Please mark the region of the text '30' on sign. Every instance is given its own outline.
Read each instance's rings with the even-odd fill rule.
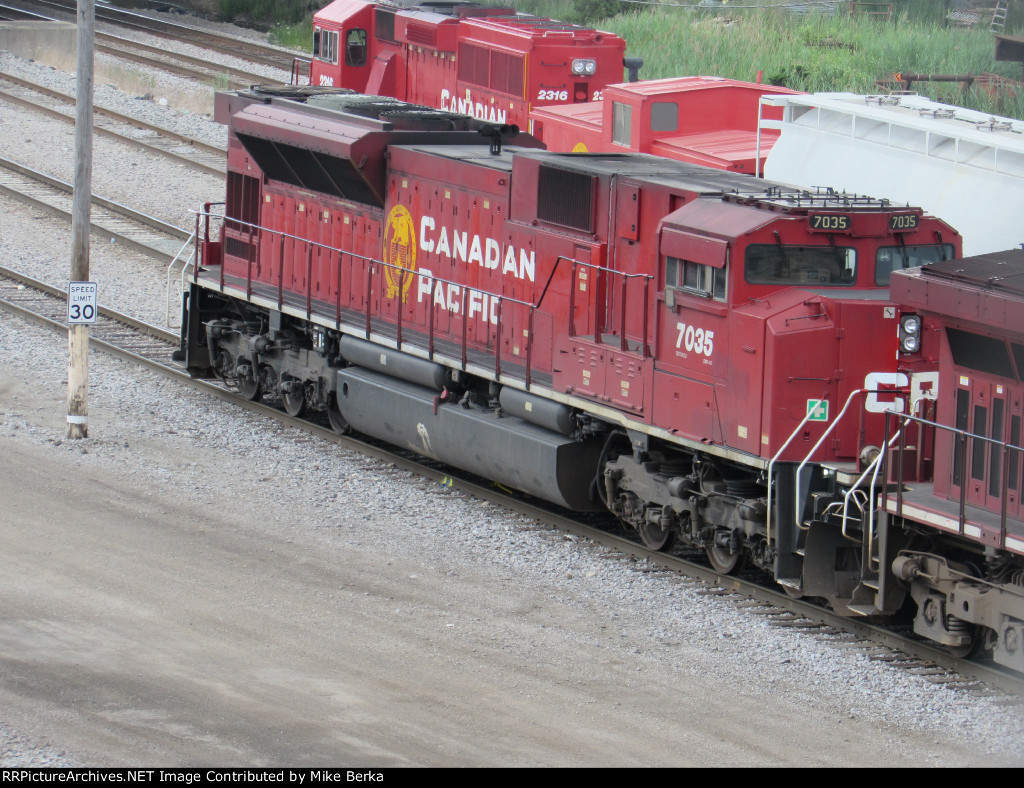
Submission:
[[[95,282],[73,282],[69,284],[67,301],[68,309],[68,324],[92,324],[96,322],[97,312],[97,297],[98,287]]]

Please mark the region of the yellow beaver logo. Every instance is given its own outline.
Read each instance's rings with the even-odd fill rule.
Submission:
[[[585,153],[589,152],[587,146],[582,142],[578,142],[574,147],[572,151],[574,153]]]
[[[394,207],[389,214],[383,241],[383,252],[385,265],[385,276],[387,283],[387,298],[395,298],[401,289],[401,301],[405,303],[413,277],[411,272],[416,270],[416,242],[414,222],[409,211],[402,205]],[[410,273],[402,273],[400,269],[404,269]]]

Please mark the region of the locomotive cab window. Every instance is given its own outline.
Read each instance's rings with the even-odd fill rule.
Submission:
[[[346,35],[345,44],[345,61],[346,65],[356,67],[365,65],[367,61],[367,34],[366,30],[357,28],[348,31]]]
[[[893,270],[907,269],[944,260],[951,260],[954,256],[954,249],[952,244],[932,244],[928,245],[908,245],[880,247],[876,253],[875,276],[875,284],[886,286],[890,284],[890,276]]]
[[[719,268],[669,256],[666,260],[665,269],[665,289],[675,289],[723,302],[726,300],[726,286],[727,276],[725,267]]]
[[[631,122],[632,109],[629,105],[619,102],[613,102],[612,137],[613,142],[620,145],[629,146],[631,143]]]
[[[856,250],[850,247],[771,244],[753,244],[746,249],[744,274],[746,281],[752,284],[787,285],[799,285],[807,287],[827,286],[831,287],[848,286],[855,284],[857,276]]]
[[[314,48],[313,55],[322,61],[328,63],[336,64],[338,61],[338,47],[339,35],[338,31],[322,30],[314,32]]]
[[[660,131],[673,132],[678,130],[679,124],[679,108],[677,102],[653,102],[651,106],[650,123],[650,127],[652,131]]]

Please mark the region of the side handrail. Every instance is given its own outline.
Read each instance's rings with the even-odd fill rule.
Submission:
[[[813,412],[809,409],[803,420],[798,425],[769,462],[768,466],[767,483],[767,500],[766,505],[767,509],[766,524],[766,543],[771,544],[772,529],[772,512],[773,470],[776,462],[810,418]]]
[[[536,305],[539,310],[547,293],[559,266],[563,261],[572,266],[569,314],[569,325],[570,337],[575,335],[573,316],[575,312],[576,272],[578,267],[590,269],[599,274],[605,274],[611,277],[620,277],[622,281],[620,319],[619,323],[620,347],[621,351],[628,351],[628,343],[626,337],[626,315],[627,287],[630,279],[642,279],[644,288],[641,348],[641,354],[645,359],[648,354],[648,302],[650,283],[654,278],[652,274],[638,273],[626,273],[597,264],[582,261],[560,254],[556,259]],[[595,328],[595,342],[602,345],[601,332],[604,324],[598,324]],[[593,293],[597,292],[595,287]]]
[[[306,80],[305,85],[311,85],[311,67],[312,59],[300,56],[294,56],[293,61],[289,84],[295,86],[300,86],[304,83],[300,82],[302,66],[305,65]]]
[[[859,395],[865,393],[865,389],[854,389],[849,395],[843,407],[839,413],[798,466],[795,473],[795,489],[796,493],[794,503],[794,524],[800,529],[801,507],[801,502],[799,494],[801,473],[803,469],[820,447],[842,420],[854,398]]]
[[[966,479],[969,472],[966,460],[968,442],[978,441],[1003,448],[1000,459],[1001,467],[1001,489],[1005,492],[1008,479],[1008,459],[1011,452],[1015,452],[1024,460],[1024,447],[1015,445],[1003,440],[973,433],[967,430],[942,424],[931,420],[909,414],[889,412],[905,424],[911,422],[951,434],[957,437],[961,445],[961,478],[959,488],[959,516],[958,529],[962,536],[966,522]],[[1000,536],[998,548],[1005,549],[1007,532],[1008,502],[1009,496],[1003,494],[1001,498],[1000,517]],[[902,516],[902,494],[898,498],[896,514]]]
[[[431,296],[428,322],[429,328],[428,345],[430,358],[434,355],[435,328],[433,318],[436,288],[441,285],[459,288],[462,295],[461,314],[466,315],[466,301],[468,293],[477,293],[497,302],[497,330],[499,337],[503,328],[501,318],[504,305],[511,304],[524,308],[530,332],[526,345],[525,360],[527,383],[532,369],[533,314],[540,306],[523,300],[432,275],[428,276],[395,264],[352,252],[347,252],[328,245],[292,234],[211,212],[208,203],[201,212],[197,212],[196,245],[198,249],[200,219],[206,219],[205,241],[209,242],[209,224],[211,219],[230,222],[248,235],[249,251],[246,284],[247,296],[252,294],[253,241],[265,232],[271,246],[277,244],[279,253],[283,256],[285,239],[308,245],[306,262],[307,278],[305,300],[307,316],[312,314],[312,256],[314,248],[327,251],[337,257],[339,280],[346,260],[365,263],[367,272],[367,284],[365,322],[362,327],[368,336],[371,330],[372,310],[371,292],[376,266],[398,272],[398,277],[413,276],[428,284]],[[468,321],[464,319],[461,340],[461,362],[464,369],[468,361],[468,340],[465,329]],[[279,265],[276,298],[279,308],[283,306],[283,265]],[[340,328],[343,322],[339,303],[335,317],[336,327]],[[497,375],[501,374],[501,353],[495,353]],[[402,345],[401,327],[399,322],[398,347]],[[223,264],[221,270],[221,285],[223,288]]]
[[[193,245],[197,233],[193,232],[168,264],[166,275],[166,300],[165,323],[168,328],[175,328],[180,327],[180,323],[172,325],[171,314],[172,310],[171,305],[172,298],[171,294],[173,270],[187,248]],[[181,268],[179,285],[177,295],[180,301],[180,295],[184,288],[189,266],[193,264],[196,253],[194,247],[192,252],[185,258]],[[178,314],[180,315],[180,303]]]
[[[869,524],[867,537],[869,542],[873,539],[874,527],[874,516],[875,508],[874,503],[875,490],[878,474],[883,462],[884,454],[900,437],[904,429],[902,426],[884,445],[884,447],[866,468],[853,485],[844,493],[842,512],[842,537],[852,541],[858,541],[847,533],[847,520],[849,501],[851,496],[860,490],[862,482],[871,474],[871,481],[868,488],[869,502]]]

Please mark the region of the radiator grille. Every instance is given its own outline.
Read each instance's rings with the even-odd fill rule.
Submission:
[[[593,232],[594,224],[594,200],[596,179],[592,176],[549,166],[541,165],[539,171],[537,205],[537,213],[538,219],[586,232]]]

